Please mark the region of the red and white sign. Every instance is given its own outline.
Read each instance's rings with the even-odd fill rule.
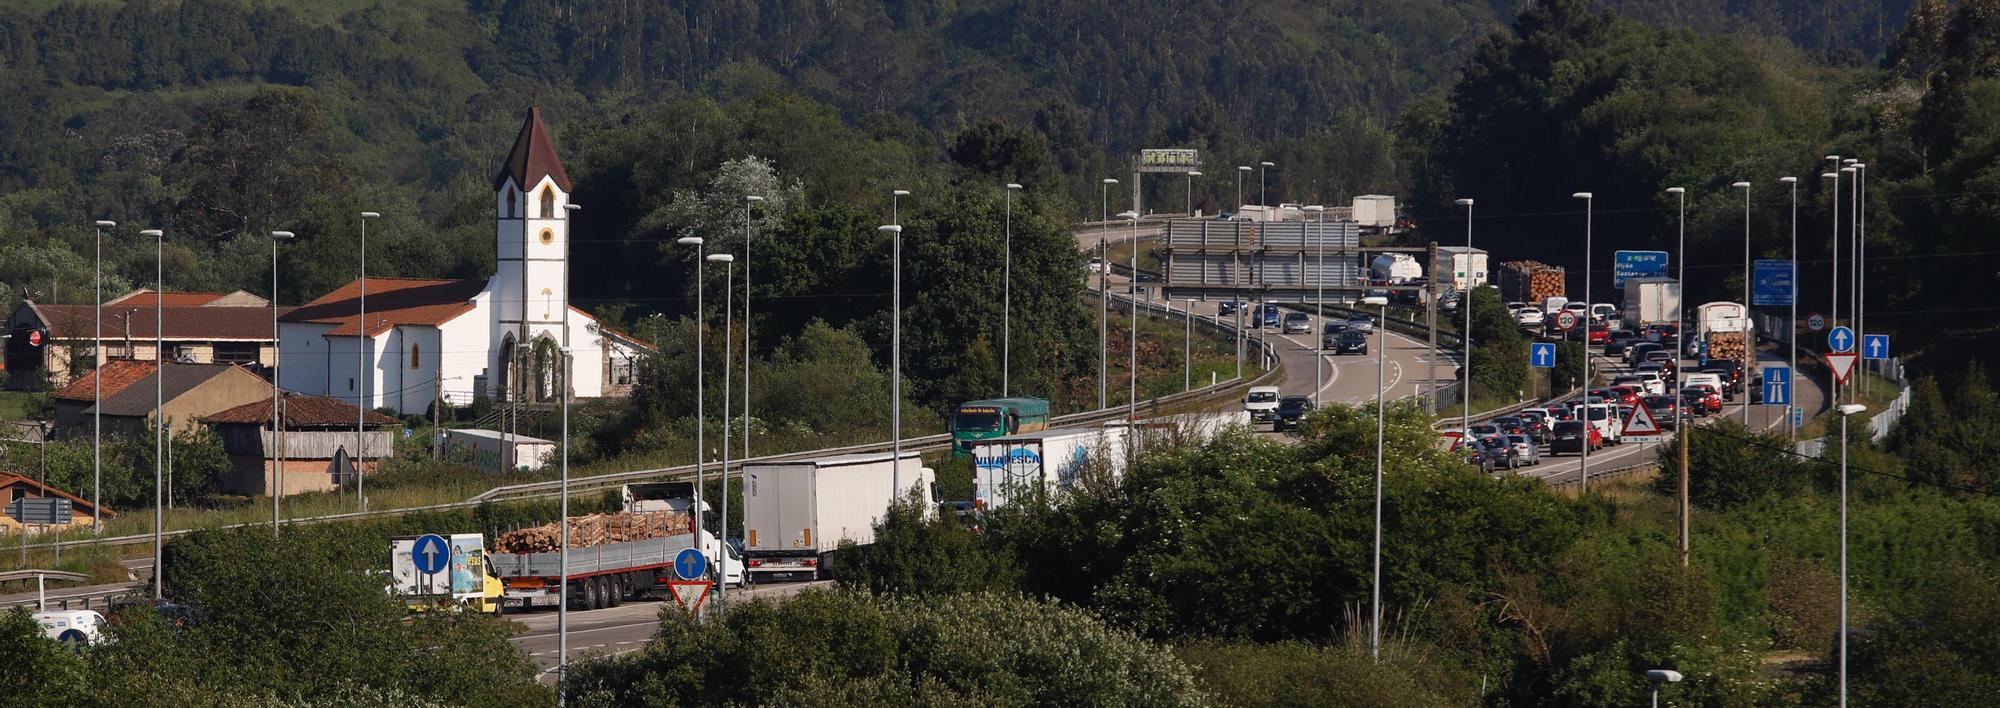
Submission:
[[[1462,443],[1465,436],[1464,431],[1446,431],[1441,433],[1441,438],[1440,442],[1446,451],[1456,451]]]
[[[683,610],[691,614],[696,613],[708,596],[713,583],[707,580],[676,580],[668,582],[672,595]]]
[[[43,333],[38,330],[30,331],[28,335],[28,341],[30,345],[38,347],[43,344]]]
[[[1836,383],[1841,384],[1847,383],[1850,375],[1858,359],[1858,352],[1848,351],[1850,352],[1827,353],[1822,355],[1832,374]]]
[[[1811,313],[1805,319],[1805,326],[1811,332],[1816,333],[1824,331],[1827,326],[1826,318],[1823,314],[1817,313]]]
[[[1574,311],[1564,310],[1557,314],[1556,319],[1556,325],[1559,330],[1567,331],[1574,328],[1578,323],[1578,317]]]
[[[1624,440],[1643,442],[1657,441],[1663,437],[1664,432],[1658,423],[1654,415],[1646,405],[1635,405],[1625,422],[1621,435]]]

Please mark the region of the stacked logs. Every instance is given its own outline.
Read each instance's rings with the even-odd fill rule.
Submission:
[[[1712,360],[1725,360],[1748,361],[1748,353],[1745,335],[1741,332],[1711,332],[1708,336],[1708,357]]]
[[[595,514],[569,518],[570,548],[590,547],[610,543],[646,540],[691,533],[689,517],[683,512],[622,513]],[[555,522],[501,534],[495,542],[496,550],[505,553],[533,553],[559,550],[561,529]]]

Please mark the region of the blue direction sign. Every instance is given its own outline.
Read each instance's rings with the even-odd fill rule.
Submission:
[[[692,548],[687,548],[680,551],[675,557],[674,566],[677,575],[684,580],[698,580],[705,577],[709,560],[699,550]]]
[[[1853,351],[1857,342],[1854,333],[1848,326],[1836,326],[1829,331],[1828,340],[1831,352],[1842,353]]]
[[[1753,265],[1752,306],[1789,306],[1794,304],[1795,288],[1795,264],[1789,260],[1756,260]]]
[[[1863,359],[1878,360],[1887,360],[1890,355],[1890,340],[1888,335],[1876,335],[1870,334],[1862,336],[1861,354]]]
[[[1762,401],[1764,405],[1785,406],[1790,406],[1792,385],[1791,371],[1789,367],[1765,367],[1763,371],[1763,382]]]
[[[417,572],[425,574],[435,574],[443,572],[450,562],[451,552],[448,543],[441,535],[427,534],[418,538],[412,548],[412,558],[414,567]]]
[[[1552,343],[1541,343],[1531,343],[1530,360],[1531,366],[1535,368],[1554,368],[1556,359],[1556,345]]]
[[[1791,407],[1792,427],[1802,427],[1804,422],[1803,413],[1803,407]]]
[[[1647,277],[1663,277],[1666,273],[1668,262],[1668,254],[1663,251],[1635,251],[1619,250],[1614,253],[1614,288],[1623,288],[1626,278]]]

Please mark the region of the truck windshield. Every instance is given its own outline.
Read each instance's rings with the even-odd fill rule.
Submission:
[[[967,432],[997,432],[1001,430],[1002,417],[996,413],[956,413],[953,419],[953,430]]]
[[[1266,403],[1278,401],[1278,394],[1271,392],[1253,392],[1247,395],[1246,401],[1252,403]]]

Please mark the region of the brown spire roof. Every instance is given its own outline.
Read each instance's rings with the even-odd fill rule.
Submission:
[[[571,184],[550,139],[538,108],[534,106],[529,112],[502,170],[495,178],[494,189],[499,189],[510,176],[520,190],[528,191],[545,176],[552,178],[556,186],[566,192],[571,191]]]

